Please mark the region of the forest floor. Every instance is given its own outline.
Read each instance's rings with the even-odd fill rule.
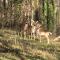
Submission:
[[[16,34],[16,31],[4,29],[2,29],[4,30],[0,29],[0,60],[60,60],[60,41],[56,41],[50,40],[50,44],[48,46],[46,39],[44,40],[43,38],[41,43],[37,38],[36,40],[32,39],[27,39],[29,38],[24,39],[20,36]]]

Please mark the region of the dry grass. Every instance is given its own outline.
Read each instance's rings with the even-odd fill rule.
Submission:
[[[50,44],[48,45],[46,41],[46,39],[43,39],[41,43],[40,43],[38,39],[34,40],[33,39],[31,40],[27,38],[25,39],[21,37],[18,35],[17,35],[16,31],[8,30],[4,29],[3,31],[1,28],[0,33],[0,60],[60,60],[60,42],[56,41],[58,42],[51,40],[50,39]]]

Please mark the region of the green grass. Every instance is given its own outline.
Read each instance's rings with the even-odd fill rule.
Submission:
[[[41,43],[37,38],[36,40],[32,39],[31,40],[27,38],[25,38],[25,39],[18,35],[17,35],[16,31],[8,30],[4,29],[2,30],[1,28],[0,33],[0,60],[60,60],[60,42],[55,42],[57,41],[50,40],[50,44],[48,46],[46,39],[44,41],[43,38]]]

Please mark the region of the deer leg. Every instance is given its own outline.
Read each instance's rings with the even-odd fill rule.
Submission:
[[[26,32],[24,32],[24,40],[26,37]]]
[[[35,37],[34,32],[32,36],[33,36],[33,40]]]
[[[41,41],[41,34],[40,36],[40,43]]]
[[[35,34],[33,34],[34,36],[33,35],[35,41]]]
[[[21,40],[23,36],[22,32],[21,31],[20,34]]]
[[[34,41],[35,39],[35,34],[33,33],[31,33],[31,40],[33,36]]]
[[[31,33],[31,38],[32,40],[33,33]]]
[[[36,34],[37,38],[37,40],[38,38],[41,43],[41,35],[40,34]]]
[[[29,38],[30,40],[30,36],[29,34]]]
[[[46,36],[47,40],[47,44],[49,44],[49,38],[50,37]]]

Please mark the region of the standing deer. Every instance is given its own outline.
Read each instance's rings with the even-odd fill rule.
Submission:
[[[26,38],[27,31],[28,27],[28,23],[26,22],[23,28],[24,39],[25,38]]]
[[[30,39],[31,30],[32,26],[31,28],[31,24],[30,26],[28,22],[26,22],[23,28],[24,37],[25,39],[27,35],[28,35]]]
[[[40,37],[40,43],[41,41],[41,36],[43,36],[47,38],[47,41],[49,45],[49,39],[50,41],[49,36],[49,35],[53,35],[52,34],[51,32],[46,32],[37,30],[37,36]]]
[[[30,26],[32,26],[31,31],[31,39],[33,35],[34,41],[35,39],[36,34],[37,28],[38,27],[42,26],[38,23],[38,20],[37,22],[33,21],[32,25]]]
[[[49,36],[49,35],[53,35],[51,34],[53,33],[44,31],[42,27],[41,26],[43,25],[37,24],[36,31],[36,35],[39,39],[40,37],[40,43],[41,41],[41,36],[47,37],[46,38],[49,45],[49,39],[50,41]]]

